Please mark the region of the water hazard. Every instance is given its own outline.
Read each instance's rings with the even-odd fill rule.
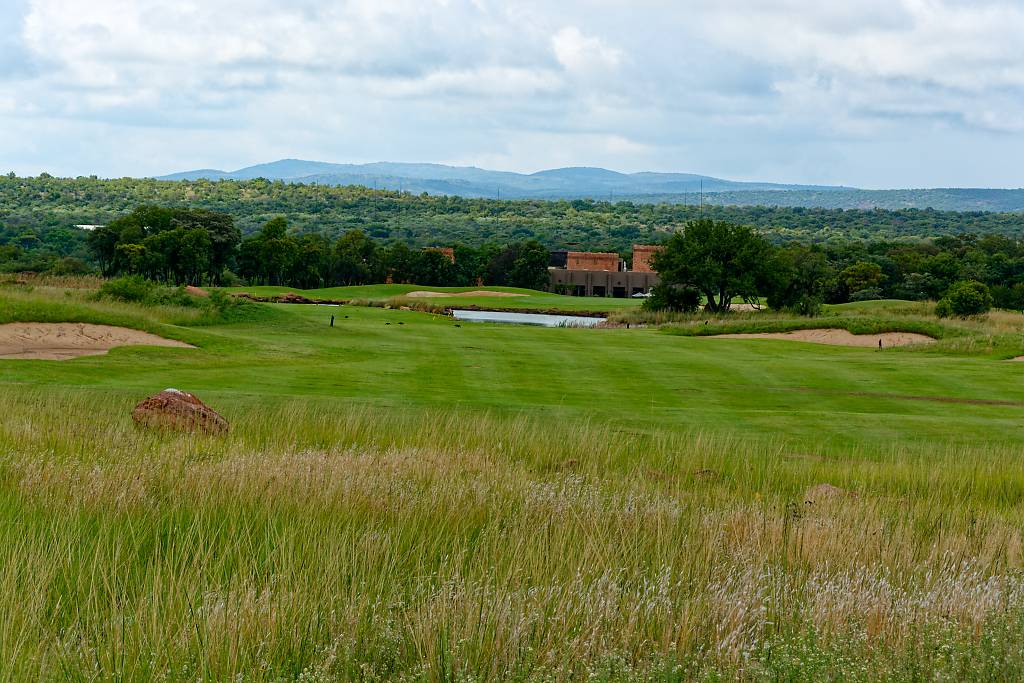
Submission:
[[[604,317],[579,316],[556,314],[542,314],[499,311],[451,310],[453,317],[459,320],[474,322],[485,322],[532,325],[551,327],[593,327],[605,321]]]

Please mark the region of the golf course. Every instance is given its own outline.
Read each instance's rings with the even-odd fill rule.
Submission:
[[[98,296],[93,282],[72,280],[0,285],[0,333],[21,346],[0,360],[2,479],[0,486],[0,671],[5,678],[100,680],[719,680],[1013,679],[1024,673],[1024,544],[1022,540],[1024,372],[1024,315],[997,311],[975,320],[937,320],[926,303],[874,302],[833,306],[811,320],[761,310],[624,326],[615,317],[643,319],[635,302],[606,300],[613,325],[591,329],[460,322],[438,310],[411,310],[409,292],[437,289],[387,285],[308,292],[258,289],[248,294],[356,301],[342,306],[257,303],[218,294],[218,306],[133,304]],[[139,430],[130,419],[135,403],[168,387],[194,393],[231,422],[227,436]],[[530,300],[530,309],[592,311],[594,301],[521,290],[521,296],[458,296],[464,289],[425,299],[442,307]],[[821,340],[876,334],[883,348],[767,338],[720,338],[721,334],[783,334],[826,329]],[[34,359],[80,337],[89,343],[66,360]],[[899,334],[918,343],[886,345]]]

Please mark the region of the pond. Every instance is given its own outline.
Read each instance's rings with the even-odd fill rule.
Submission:
[[[555,314],[542,314],[499,311],[452,310],[452,314],[455,319],[472,322],[486,322],[534,325],[549,327],[594,327],[607,319],[603,317],[596,317]]]

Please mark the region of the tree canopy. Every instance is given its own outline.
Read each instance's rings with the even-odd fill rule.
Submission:
[[[706,308],[714,313],[728,311],[734,298],[738,297],[749,302],[756,301],[761,290],[766,286],[772,265],[772,247],[765,238],[758,234],[750,227],[722,221],[704,219],[691,222],[680,232],[675,234],[664,243],[664,248],[654,255],[651,263],[665,285],[697,289],[705,298]]]

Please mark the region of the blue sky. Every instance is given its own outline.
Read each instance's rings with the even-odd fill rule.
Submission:
[[[227,169],[288,157],[340,162],[431,161],[528,172],[557,166],[594,165],[625,171],[652,170],[702,173],[740,180],[845,184],[866,187],[1024,187],[1024,0],[851,0],[843,3],[796,0],[560,0],[88,0],[0,0],[0,171],[67,175],[148,175],[204,167]]]

